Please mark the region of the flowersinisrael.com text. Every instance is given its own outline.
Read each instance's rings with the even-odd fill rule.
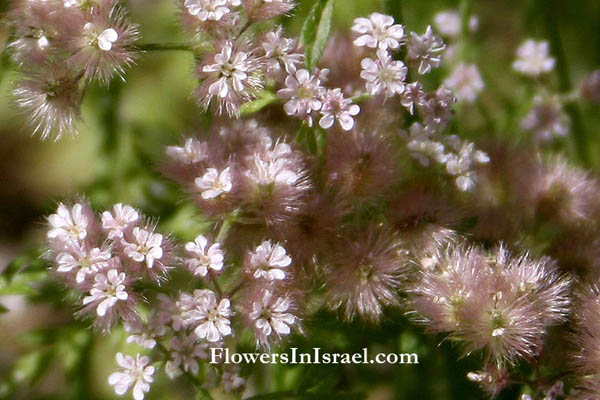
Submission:
[[[313,352],[299,352],[297,348],[290,348],[288,353],[244,353],[230,352],[229,348],[223,348],[215,347],[211,349],[210,363],[214,364],[218,363],[231,364],[240,364],[242,363],[253,364],[259,363],[264,364],[419,364],[418,355],[414,353],[378,353],[370,357],[368,348],[363,348],[362,352],[354,353],[333,353],[321,351],[321,348],[313,348]]]

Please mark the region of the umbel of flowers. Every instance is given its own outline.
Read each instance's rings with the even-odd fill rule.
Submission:
[[[77,316],[91,321],[99,333],[108,334],[121,324],[129,334],[127,340],[143,349],[137,355],[115,354],[119,370],[107,378],[118,395],[131,391],[136,400],[143,399],[160,370],[173,379],[184,374],[203,390],[219,386],[230,392],[241,392],[250,376],[226,364],[210,365],[207,360],[214,346],[235,351],[249,334],[262,351],[272,351],[293,334],[312,334],[302,324],[315,311],[306,304],[313,295],[344,321],[359,319],[375,325],[384,319],[389,308],[401,309],[433,333],[442,333],[463,346],[465,354],[480,352],[484,355],[482,369],[467,376],[493,395],[518,379],[518,364],[536,365],[551,327],[567,321],[572,311],[572,287],[577,285],[574,341],[592,350],[573,356],[583,399],[598,396],[596,337],[598,289],[582,281],[597,272],[592,266],[581,274],[566,270],[557,250],[556,260],[522,251],[523,244],[508,234],[511,218],[499,222],[497,233],[475,224],[474,239],[501,238],[508,243],[489,246],[468,242],[458,231],[466,204],[479,216],[493,215],[500,200],[485,195],[497,184],[494,158],[450,130],[454,104],[474,102],[486,86],[476,65],[456,60],[456,41],[464,27],[455,11],[443,13],[421,32],[413,32],[387,15],[376,13],[354,20],[351,39],[341,43],[348,65],[340,67],[333,45],[326,49],[320,64],[300,51],[299,39],[291,38],[271,19],[289,13],[296,4],[289,0],[178,0],[181,21],[194,56],[197,86],[193,94],[199,107],[221,116],[210,130],[199,132],[166,149],[160,171],[179,185],[210,225],[190,242],[182,242],[136,208],[122,203],[97,213],[85,199],[60,204],[48,220],[46,256],[56,276],[79,296]],[[148,46],[137,44],[137,30],[117,0],[18,0],[10,14],[16,36],[9,46],[25,78],[15,88],[16,103],[29,113],[34,129],[44,137],[74,132],[85,90],[94,80],[104,84],[121,75]],[[543,220],[557,221],[562,230],[578,238],[591,233],[590,222],[600,215],[594,202],[600,190],[596,181],[560,159],[527,160],[526,168],[508,164],[503,172],[522,178],[509,181],[512,217],[536,227]],[[545,93],[532,97],[532,106],[520,125],[538,143],[568,134],[569,124],[562,111],[561,97]],[[518,49],[513,69],[526,77],[539,77],[555,68],[547,43],[528,40]],[[538,376],[535,389],[555,398],[562,387],[559,378]],[[261,102],[269,93],[272,113],[246,119],[240,117]],[[447,61],[452,69],[440,86],[426,76]],[[577,242],[594,265],[600,239]],[[581,91],[586,98],[594,99],[599,79],[592,74]],[[176,284],[175,274],[187,274],[186,284]],[[346,75],[343,68],[354,68],[354,75]]]

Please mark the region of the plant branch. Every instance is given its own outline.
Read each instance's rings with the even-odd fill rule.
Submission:
[[[141,44],[137,45],[137,48],[142,51],[188,51],[193,52],[193,46],[188,43],[147,43],[145,44]]]
[[[559,28],[556,22],[558,20],[553,14],[554,6],[554,2],[545,0],[537,0],[537,8],[542,15],[544,26],[550,42],[552,53],[556,59],[556,71],[559,83],[559,88],[561,93],[569,93],[572,89],[572,83],[570,77],[568,62],[561,39]],[[580,110],[577,104],[571,103],[564,107],[572,122],[572,137],[575,143],[576,151],[581,162],[589,166],[590,158],[587,140],[587,134]]]

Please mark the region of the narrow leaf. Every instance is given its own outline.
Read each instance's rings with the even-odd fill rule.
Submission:
[[[267,106],[277,101],[278,97],[273,93],[267,90],[264,90],[257,99],[246,103],[241,106],[241,116],[247,116],[256,113],[260,111]]]
[[[309,70],[316,65],[323,53],[327,43],[331,29],[332,19],[335,0],[317,0],[313,8],[305,21],[302,31],[301,38],[303,43],[306,48],[306,64]]]

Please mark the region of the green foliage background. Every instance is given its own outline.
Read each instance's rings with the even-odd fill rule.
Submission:
[[[72,320],[73,300],[68,292],[46,278],[46,265],[38,259],[43,232],[43,216],[51,213],[57,201],[84,193],[96,208],[106,207],[117,202],[130,203],[159,219],[163,230],[174,232],[180,240],[189,240],[203,229],[203,219],[183,195],[156,172],[156,163],[162,156],[165,145],[177,142],[183,135],[209,128],[212,117],[199,111],[189,94],[194,88],[192,56],[183,52],[159,52],[146,54],[127,75],[127,84],[115,80],[108,89],[94,86],[86,97],[80,136],[50,143],[31,136],[22,117],[11,103],[10,91],[17,76],[4,52],[0,66],[0,271],[7,265],[0,281],[0,371],[0,399],[106,399],[114,396],[105,379],[114,368],[114,352],[124,348],[124,332],[118,331],[109,337],[94,337],[86,322]],[[479,65],[487,88],[477,104],[458,108],[453,130],[480,142],[498,138],[517,143],[523,140],[517,126],[527,109],[533,86],[509,70],[517,46],[527,37],[550,40],[553,54],[558,60],[558,69],[549,79],[554,90],[565,93],[576,90],[585,74],[600,66],[600,0],[480,0],[476,1],[420,0],[338,0],[333,15],[333,32],[347,33],[354,18],[387,9],[411,30],[423,31],[437,12],[453,7],[479,16],[480,26],[477,34],[461,45],[464,59]],[[464,376],[482,363],[477,355],[460,359],[460,350],[442,337],[427,336],[398,312],[392,312],[381,327],[338,323],[333,314],[319,313],[305,324],[311,338],[296,337],[291,344],[304,349],[319,347],[331,352],[357,352],[364,347],[383,352],[418,352],[420,365],[390,366],[263,366],[256,383],[260,393],[280,393],[254,399],[306,398],[319,399],[478,399],[486,396]],[[570,109],[574,133],[551,150],[565,152],[575,162],[598,171],[600,113],[598,107],[576,102]],[[176,9],[170,0],[129,0],[132,19],[140,24],[144,43],[184,42],[175,13]],[[162,377],[154,385],[148,399],[190,399],[193,391],[184,378],[173,384]],[[293,17],[284,21],[290,31],[298,33],[315,0],[302,0]],[[0,50],[4,47],[8,31],[3,23],[0,29]],[[519,389],[504,391],[500,399],[516,399]],[[6,0],[0,1],[0,10],[8,6]],[[15,295],[27,297],[25,305]]]

